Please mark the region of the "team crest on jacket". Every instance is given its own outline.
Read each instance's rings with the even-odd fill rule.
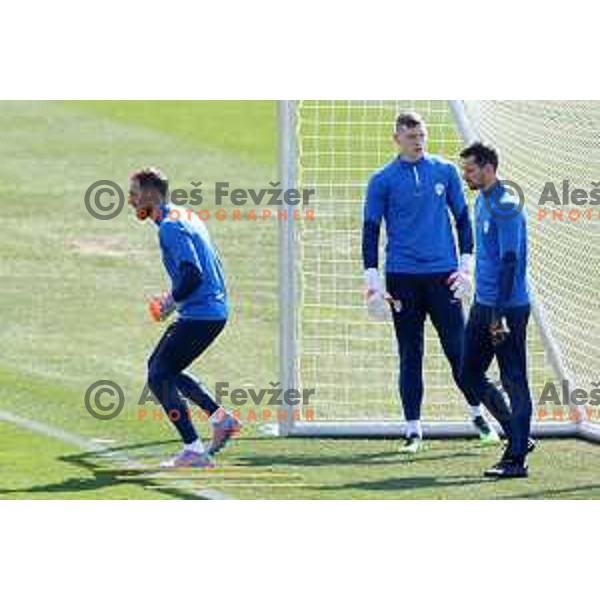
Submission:
[[[435,186],[435,191],[436,195],[441,196],[444,194],[445,190],[445,185],[442,183],[436,183]]]
[[[483,224],[483,230],[484,234],[488,234],[490,226],[490,223],[487,219]]]

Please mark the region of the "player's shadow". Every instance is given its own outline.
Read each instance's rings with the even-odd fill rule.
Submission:
[[[345,454],[318,454],[306,455],[298,453],[294,454],[246,454],[235,459],[245,466],[260,467],[285,466],[294,467],[313,467],[371,465],[385,465],[418,462],[425,462],[445,460],[456,458],[464,458],[477,456],[476,452],[462,451],[433,453],[432,452],[416,455],[403,454],[394,449],[385,451],[361,453],[349,452]]]
[[[149,474],[147,478],[142,474],[134,479],[123,478],[117,469],[111,470],[105,461],[105,456],[111,453],[128,451],[135,449],[153,448],[157,446],[172,444],[174,442],[153,442],[151,443],[143,443],[111,448],[101,452],[88,452],[60,457],[59,460],[75,467],[87,469],[92,477],[84,477],[80,476],[69,478],[59,482],[37,485],[26,488],[0,488],[0,495],[5,495],[13,493],[36,494],[60,494],[72,492],[93,491],[127,485],[138,485],[142,487],[150,486],[157,481]],[[160,488],[160,493],[180,499],[202,499],[201,494],[191,492],[173,487],[173,488]]]
[[[322,491],[379,491],[383,492],[388,491],[398,491],[407,490],[414,491],[419,489],[434,488],[437,490],[441,488],[462,487],[484,483],[484,478],[479,476],[446,476],[442,477],[428,476],[411,476],[409,477],[392,477],[378,480],[368,481],[351,482],[339,485],[320,485],[313,488]]]
[[[595,499],[600,498],[600,484],[589,484],[591,485],[574,486],[562,488],[558,488],[541,490],[537,490],[533,492],[519,493],[508,495],[498,495],[497,499],[501,500],[522,499],[566,499],[562,496],[571,497],[576,493],[595,490],[599,492],[592,498]],[[592,499],[591,497],[586,497],[586,499]],[[530,480],[526,480],[526,482],[530,482]]]

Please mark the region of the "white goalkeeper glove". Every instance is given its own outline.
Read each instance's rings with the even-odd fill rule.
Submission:
[[[371,268],[365,271],[365,279],[366,293],[365,297],[368,315],[374,320],[383,321],[387,320],[390,315],[390,310],[386,295],[385,287],[377,269]]]
[[[470,294],[472,289],[471,275],[470,273],[471,255],[467,254],[463,254],[460,258],[458,270],[451,274],[447,281],[453,294],[456,299],[463,300],[467,298]]]

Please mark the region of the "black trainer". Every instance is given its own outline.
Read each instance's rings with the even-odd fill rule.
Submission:
[[[528,478],[528,466],[525,460],[512,458],[500,462],[484,472],[484,476],[500,479],[517,478]]]

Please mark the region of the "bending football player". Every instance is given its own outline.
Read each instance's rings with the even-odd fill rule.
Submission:
[[[172,290],[151,300],[149,308],[152,316],[162,322],[177,310],[178,318],[168,326],[148,361],[148,385],[176,428],[184,444],[182,451],[161,466],[168,468],[196,467],[205,468],[213,466],[212,458],[241,427],[240,423],[219,406],[210,392],[201,382],[185,369],[208,349],[225,327],[229,313],[228,301],[221,261],[204,223],[190,211],[186,216],[177,218],[168,202],[168,180],[156,169],[143,169],[130,176],[129,202],[141,220],[151,219],[158,228],[158,236],[164,266],[172,282]],[[212,439],[208,449],[204,446],[194,426],[183,398],[187,399],[209,414],[212,425]]]

